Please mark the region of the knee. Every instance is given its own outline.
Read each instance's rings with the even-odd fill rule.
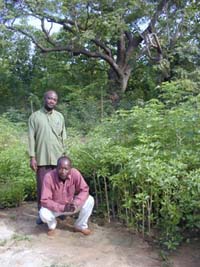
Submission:
[[[90,194],[87,200],[88,203],[87,203],[90,208],[93,208],[94,206],[94,199]]]
[[[42,207],[41,208],[39,212],[40,217],[43,222],[46,223],[52,220],[53,218],[54,220],[54,217],[51,211],[46,208]]]

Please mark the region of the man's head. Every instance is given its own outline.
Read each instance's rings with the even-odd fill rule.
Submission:
[[[70,171],[72,167],[71,160],[69,157],[63,156],[59,158],[57,162],[57,172],[60,179],[64,181],[66,180]]]
[[[52,90],[48,91],[44,94],[44,106],[47,111],[50,111],[54,109],[56,105],[58,100],[58,96],[56,92]]]

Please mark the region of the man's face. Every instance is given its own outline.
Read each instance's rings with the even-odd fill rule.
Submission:
[[[57,172],[60,179],[64,181],[66,180],[71,169],[71,166],[70,162],[66,160],[61,160],[63,161],[60,161],[57,167]]]
[[[51,92],[47,92],[44,98],[44,105],[47,110],[53,110],[55,107],[57,103],[58,99],[57,94],[53,92],[49,91]]]

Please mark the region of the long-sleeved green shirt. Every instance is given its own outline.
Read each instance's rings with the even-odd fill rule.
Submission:
[[[64,141],[66,138],[66,134],[65,123],[63,115],[59,112],[55,110],[48,112],[43,108],[33,113],[29,118],[28,125],[29,157],[35,157],[37,161],[38,166],[57,165],[58,158],[64,154]]]

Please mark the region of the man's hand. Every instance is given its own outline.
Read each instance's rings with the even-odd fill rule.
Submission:
[[[31,157],[30,160],[30,165],[31,169],[35,172],[37,171],[37,162],[35,158],[36,157]]]
[[[73,203],[66,203],[64,208],[64,212],[74,212],[76,209],[76,205]]]

